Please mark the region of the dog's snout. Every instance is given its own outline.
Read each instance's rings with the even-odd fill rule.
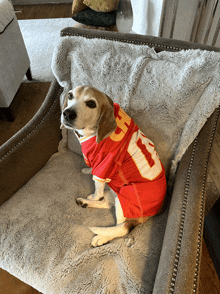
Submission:
[[[75,120],[77,116],[76,112],[74,111],[76,110],[73,110],[67,109],[63,111],[63,115],[67,122],[68,120],[69,122]]]

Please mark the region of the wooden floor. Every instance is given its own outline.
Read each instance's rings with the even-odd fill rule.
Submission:
[[[16,15],[18,19],[29,19],[52,18],[56,18],[71,17],[71,4],[50,4],[48,5],[24,5],[26,6],[15,5],[14,7],[17,12]],[[220,294],[220,283],[205,243],[203,239],[202,253],[201,270],[198,294]],[[214,194],[217,199],[220,193],[220,183],[219,179],[220,171],[220,124],[218,128],[218,133],[215,140],[214,145],[213,151],[211,155],[211,166],[208,177],[208,193]],[[9,274],[5,270],[0,269],[0,293],[11,294],[34,294],[41,293],[36,290],[20,281]],[[22,96],[25,97],[25,91],[27,93],[27,87],[31,87],[30,85],[22,86],[24,87],[20,91],[20,97]],[[36,112],[39,106],[38,102],[34,107],[34,112]],[[44,89],[47,89],[48,85],[44,85]],[[0,127],[1,125],[1,117],[0,119]],[[15,126],[15,133],[17,130]],[[180,293],[183,294],[189,294],[187,293]],[[18,100],[21,98],[16,98]],[[30,89],[28,91],[32,91]]]
[[[21,20],[22,19],[34,19],[55,18],[66,18],[71,17],[72,13],[71,12],[72,3],[68,4],[46,4],[26,5],[14,5],[14,8],[16,12],[17,19]]]
[[[12,102],[10,106],[10,110],[14,117],[14,122],[12,123],[6,120],[0,112],[0,128],[1,132],[0,141],[0,146],[8,140],[24,126],[31,120],[36,113],[40,107],[46,96],[50,86],[51,82],[45,82],[43,83],[25,83],[21,85]],[[31,102],[29,101],[31,96]]]

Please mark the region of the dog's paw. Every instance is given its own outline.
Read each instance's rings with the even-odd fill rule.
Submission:
[[[97,236],[93,237],[91,244],[92,247],[96,247],[101,246],[107,243],[111,240],[108,236],[99,235],[95,235]]]
[[[81,198],[77,198],[76,201],[77,204],[82,207],[85,208],[88,206],[88,203],[86,203],[86,199]]]
[[[84,174],[91,174],[92,168],[84,168],[80,171]]]
[[[88,200],[92,200],[101,201],[104,199],[104,196],[98,196],[95,194],[90,194],[87,198]]]

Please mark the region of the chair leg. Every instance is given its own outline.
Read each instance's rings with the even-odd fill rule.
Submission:
[[[26,73],[27,78],[30,82],[32,79],[32,75],[30,67],[29,67]]]

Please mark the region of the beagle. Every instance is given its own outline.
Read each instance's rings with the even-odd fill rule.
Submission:
[[[166,184],[165,171],[163,166],[153,144],[139,129],[132,119],[122,110],[118,104],[114,103],[111,98],[94,87],[93,86],[79,86],[68,92],[68,94],[65,99],[61,116],[61,128],[65,127],[74,131],[80,143],[85,161],[89,167],[81,171],[86,174],[92,173],[95,184],[95,192],[86,198],[77,198],[76,201],[80,207],[110,208],[115,204],[116,220],[116,226],[107,228],[97,227],[91,227],[90,230],[97,235],[93,237],[91,244],[94,247],[102,245],[117,237],[125,236],[135,226],[146,221],[152,216],[161,212],[166,192]],[[106,182],[111,189],[107,191],[104,190]],[[112,201],[112,197],[116,198],[113,205]]]

